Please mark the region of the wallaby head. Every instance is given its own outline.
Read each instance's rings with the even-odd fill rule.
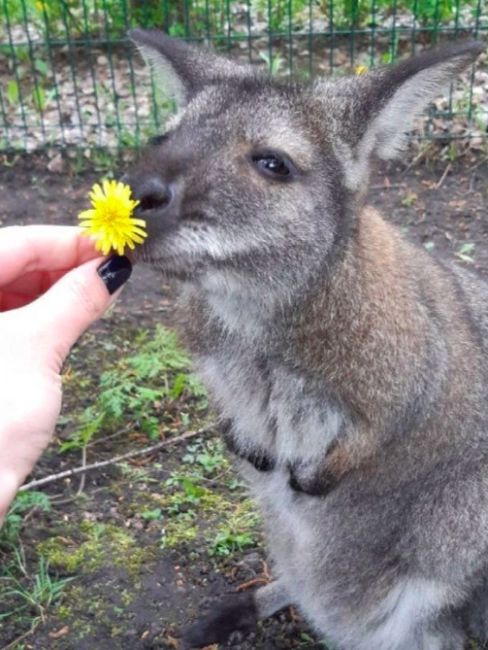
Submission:
[[[456,42],[391,67],[337,80],[320,79],[307,85],[274,79],[249,65],[238,65],[222,57],[168,37],[158,31],[134,30],[129,34],[177,102],[179,112],[166,133],[154,139],[137,166],[126,177],[140,203],[138,213],[146,220],[150,236],[140,251],[143,259],[173,276],[211,283],[244,281],[248,288],[265,281],[271,298],[274,291],[286,296],[293,287],[300,287],[339,256],[354,229],[355,217],[367,183],[372,158],[392,159],[402,147],[413,117],[484,49],[479,42]]]

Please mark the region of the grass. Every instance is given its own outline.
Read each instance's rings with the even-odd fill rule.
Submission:
[[[72,578],[57,578],[51,575],[48,562],[44,556],[39,557],[37,569],[33,575],[29,575],[19,549],[14,548],[15,567],[9,566],[0,578],[2,586],[1,591],[3,602],[10,603],[7,610],[0,613],[0,621],[9,617],[28,614],[33,617],[31,626],[36,625],[40,622],[44,622],[46,618],[46,613],[52,604],[59,600],[66,585],[71,582]],[[17,577],[19,573],[26,579],[21,580]]]
[[[13,504],[0,537],[2,569],[0,574],[1,642],[36,632],[36,642],[49,629],[63,629],[67,624],[73,648],[80,640],[92,639],[95,648],[100,632],[113,639],[125,638],[133,611],[147,601],[143,577],[165,568],[165,557],[202,558],[214,572],[235,554],[260,542],[259,521],[252,502],[247,499],[230,466],[220,438],[201,436],[145,464],[122,463],[107,475],[92,475],[97,486],[86,487],[81,497],[66,483],[72,502],[60,506],[44,492],[21,492]],[[82,453],[89,462],[118,453],[188,429],[200,429],[208,417],[207,395],[192,373],[189,358],[172,332],[161,326],[143,329],[118,323],[116,327],[109,326],[110,337],[88,332],[72,353],[64,373],[65,406],[55,440],[43,460],[42,474],[56,469],[58,463],[79,464]]]

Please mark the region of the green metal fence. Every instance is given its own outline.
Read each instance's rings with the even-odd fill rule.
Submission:
[[[129,26],[158,26],[173,36],[210,44],[234,56],[270,68],[274,74],[293,73],[302,77],[318,74],[341,74],[387,62],[439,41],[470,36],[485,37],[488,30],[488,4],[484,0],[82,0],[0,0],[0,149],[32,150],[47,146],[92,147],[138,146],[150,134],[160,129],[169,108],[160,89],[154,85],[133,47],[124,38]],[[446,137],[486,134],[488,119],[488,77],[485,63],[467,75],[462,83],[431,108],[426,135]]]

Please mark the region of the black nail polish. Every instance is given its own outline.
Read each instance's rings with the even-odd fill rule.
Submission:
[[[110,294],[112,294],[128,280],[132,272],[132,265],[129,259],[125,256],[113,255],[100,266],[97,270],[99,275],[105,284]]]

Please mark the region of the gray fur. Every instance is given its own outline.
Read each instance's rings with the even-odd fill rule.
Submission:
[[[480,43],[453,44],[389,68],[358,77],[305,85],[275,81],[251,68],[234,65],[214,55],[204,55],[161,34],[137,31],[132,38],[172,75],[183,99],[181,113],[162,143],[149,149],[127,178],[142,205],[150,236],[138,256],[182,284],[177,321],[226,426],[225,436],[263,511],[277,583],[258,592],[249,613],[225,608],[198,627],[191,638],[201,641],[211,619],[228,628],[234,620],[247,625],[256,612],[267,616],[290,601],[296,605],[320,634],[343,650],[461,650],[467,626],[485,629],[486,613],[482,587],[488,549],[488,288],[478,278],[435,261],[424,251],[404,241],[400,234],[363,203],[372,157],[393,157],[402,143],[407,120],[482,52]],[[284,181],[260,172],[255,160],[271,149],[293,161],[291,176]],[[474,622],[468,620],[474,599],[478,605]]]

